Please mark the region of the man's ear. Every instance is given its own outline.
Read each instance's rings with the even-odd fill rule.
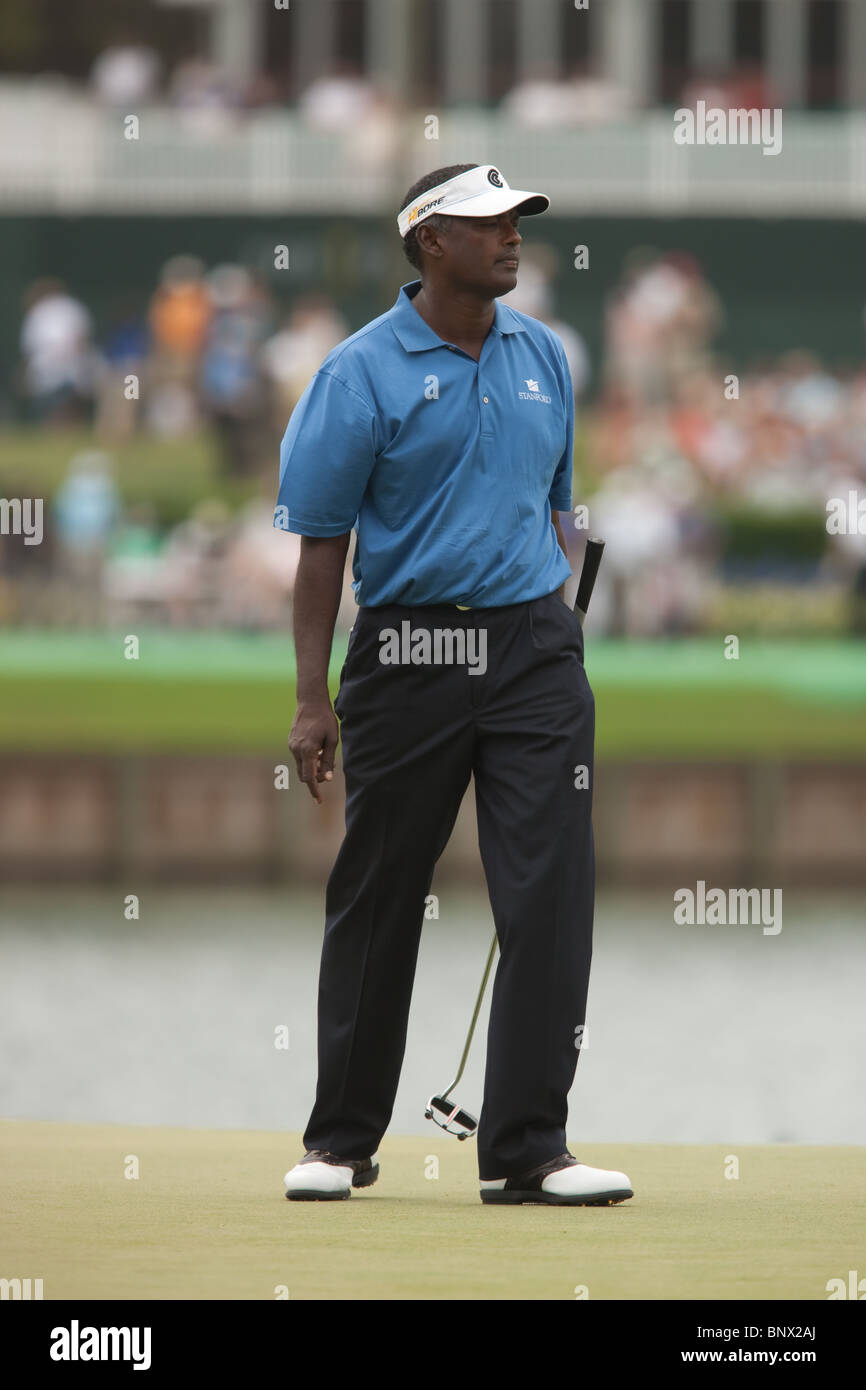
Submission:
[[[443,251],[440,244],[441,232],[425,222],[418,227],[416,233],[417,242],[424,252],[436,258],[442,257]]]

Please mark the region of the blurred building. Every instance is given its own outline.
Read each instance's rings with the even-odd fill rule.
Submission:
[[[750,71],[752,90],[772,90],[787,109],[862,105],[866,88],[866,9],[860,0],[590,0],[415,0],[295,0],[280,6],[269,0],[128,0],[100,7],[91,0],[69,0],[60,8],[46,0],[31,0],[27,25],[8,32],[5,72],[53,73],[88,83],[107,105],[152,101],[173,92],[177,99],[259,106],[263,103],[297,102],[310,85],[340,82],[348,100],[347,78],[381,88],[405,105],[484,105],[500,101],[511,91],[531,83],[540,102],[544,85],[591,73],[596,97],[616,115],[609,93],[619,89],[638,107],[678,101],[692,79],[709,84],[720,74]]]

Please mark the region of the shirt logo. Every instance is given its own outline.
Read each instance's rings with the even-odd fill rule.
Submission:
[[[531,400],[549,404],[552,398],[541,390],[539,382],[532,378],[524,379],[528,389],[525,391],[518,391],[518,397],[522,400]]]

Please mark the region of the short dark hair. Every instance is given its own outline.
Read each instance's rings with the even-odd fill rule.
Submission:
[[[457,175],[478,167],[478,164],[458,164],[437,169],[419,179],[408,191],[400,207],[401,212],[420,197],[424,193]],[[413,227],[403,239],[403,250],[410,264],[419,271],[422,267],[421,252],[417,239],[417,228]],[[446,214],[432,214],[423,220],[437,230],[446,230],[452,219]]]

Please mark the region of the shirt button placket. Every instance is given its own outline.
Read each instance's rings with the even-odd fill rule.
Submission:
[[[478,387],[480,400],[481,428],[481,434],[485,436],[489,436],[493,433],[491,421],[490,402],[489,392],[482,385],[479,376],[479,383]]]

